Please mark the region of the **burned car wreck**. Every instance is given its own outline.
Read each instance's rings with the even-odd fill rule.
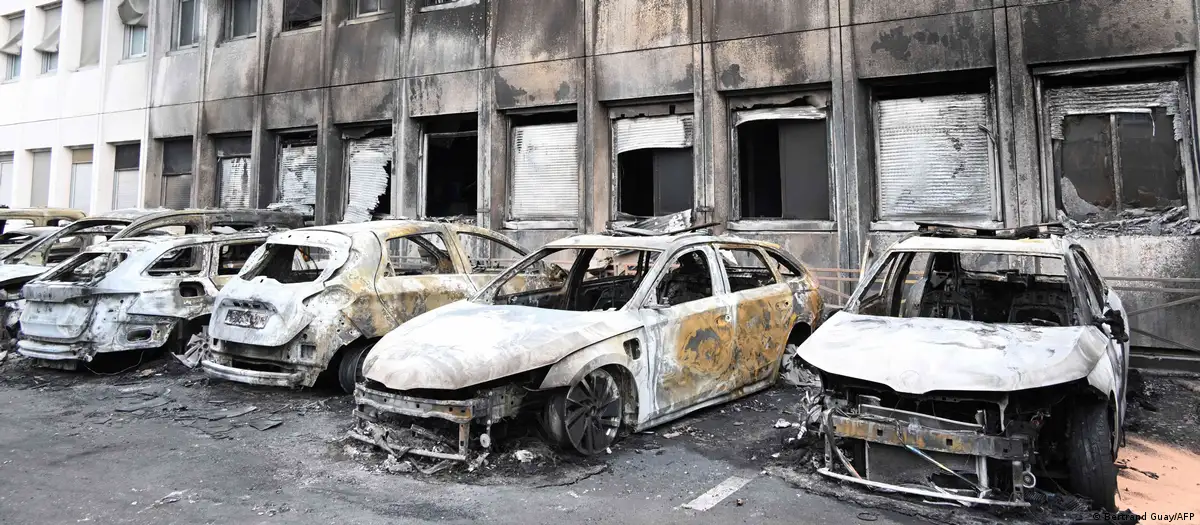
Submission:
[[[443,460],[476,461],[509,430],[542,426],[551,443],[585,455],[604,453],[623,431],[636,432],[676,419],[691,412],[763,390],[776,382],[786,345],[796,345],[814,330],[823,306],[816,282],[800,262],[770,243],[692,233],[648,236],[580,235],[552,242],[511,268],[473,297],[415,318],[381,339],[368,354],[355,395],[356,423],[349,435],[398,455],[410,454]]]
[[[404,220],[388,220],[304,228],[276,234],[251,259],[244,271],[219,294],[211,322],[212,347],[200,364],[208,375],[244,383],[294,387],[315,385],[326,371],[349,394],[361,378],[362,356],[368,348],[395,327],[422,313],[470,296],[495,277],[498,272],[526,254],[515,241],[489,230],[462,224]]]
[[[238,273],[247,259],[267,238],[270,233],[263,231],[223,235],[201,234],[116,240],[93,246],[29,283],[23,289],[26,304],[21,314],[18,352],[41,366],[75,370],[80,363],[92,370],[106,369],[105,359],[115,360],[136,352],[139,361],[161,349],[177,350],[207,327],[212,300],[221,286]]]
[[[1061,236],[1062,228],[1050,225],[995,231],[923,224],[920,231],[894,244],[868,269],[844,309],[831,316],[796,352],[801,365],[819,373],[824,394],[820,425],[825,441],[824,475],[878,489],[968,504],[1026,506],[1028,489],[1064,487],[1091,500],[1098,507],[1115,510],[1116,454],[1121,445],[1129,351],[1125,313],[1120,300],[1100,277],[1084,249]]]

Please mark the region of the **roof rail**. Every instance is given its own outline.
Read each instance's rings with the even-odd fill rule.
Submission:
[[[1060,236],[1065,235],[1066,229],[1062,223],[1054,222],[1008,228],[991,228],[918,222],[918,234],[923,236],[942,237],[983,237],[1009,239],[1045,239],[1051,236]]]

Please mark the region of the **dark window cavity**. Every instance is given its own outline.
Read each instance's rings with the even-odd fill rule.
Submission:
[[[773,272],[763,257],[757,250],[749,249],[720,249],[719,253],[728,278],[731,293],[739,292],[772,285],[777,283]]]
[[[390,239],[386,242],[389,258],[389,267],[385,272],[385,276],[404,276],[434,274],[451,274],[456,273],[453,261],[440,234],[425,234],[413,235]]]
[[[261,241],[250,241],[252,242],[232,243],[221,246],[219,250],[217,275],[234,275],[238,274],[248,260],[251,254],[261,245]]]
[[[794,219],[827,221],[831,219],[830,193],[828,124],[823,111],[806,107],[746,111],[736,114],[738,198],[741,218]]]
[[[389,12],[393,10],[394,0],[355,0],[356,10],[356,16],[364,16],[378,13]]]
[[[323,275],[331,264],[331,254],[329,250],[317,247],[282,244],[267,244],[265,255],[252,267],[242,274],[241,278],[248,281],[260,277],[265,277],[283,284],[314,282]]]
[[[1058,185],[1060,206],[1070,218],[1077,220],[1107,220],[1153,212],[1161,212],[1184,205],[1187,192],[1186,181],[1191,166],[1187,126],[1183,121],[1187,98],[1182,82],[1165,82],[1057,88],[1047,91],[1047,111],[1054,172]]]
[[[226,40],[255,34],[257,30],[258,0],[226,0]]]
[[[460,117],[447,117],[431,119],[423,123],[426,150],[424,177],[425,199],[425,215],[432,217],[459,216],[475,216],[478,190],[477,183],[477,155],[478,145],[476,116],[472,114]]]
[[[284,0],[283,5],[284,15],[283,26],[283,30],[286,31],[318,26],[321,24],[322,16],[322,0]]]
[[[497,239],[474,233],[460,232],[458,237],[472,268],[472,272],[491,272],[503,270],[515,263],[524,257],[523,252],[516,247]]]
[[[614,142],[617,155],[616,170],[618,199],[617,210],[619,217],[626,218],[661,216],[690,209],[693,204],[693,115],[671,115],[659,117],[644,117],[616,120],[614,128]]]
[[[204,250],[199,246],[190,246],[169,250],[157,260],[145,271],[148,276],[198,276],[202,271]]]
[[[191,207],[191,199],[193,176],[192,172],[193,156],[193,142],[190,137],[186,138],[163,141],[163,157],[162,184],[160,201],[164,207],[175,209],[185,209]]]
[[[655,295],[659,305],[672,306],[707,298],[712,296],[714,290],[708,258],[700,250],[694,250],[680,255],[668,266],[668,270],[663,276],[656,287]]]

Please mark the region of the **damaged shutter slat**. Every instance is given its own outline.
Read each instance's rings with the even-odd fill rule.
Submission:
[[[379,200],[387,191],[390,178],[387,167],[393,158],[393,146],[392,137],[365,138],[347,141],[347,162],[349,173],[348,200],[346,210],[342,222],[363,222],[371,220],[372,214],[379,204]]]
[[[310,209],[315,208],[316,196],[317,166],[317,146],[313,144],[303,145],[284,145],[281,150],[279,166],[279,173],[280,203]]]
[[[693,146],[694,124],[693,115],[671,115],[658,117],[643,117],[617,120],[615,126],[615,147],[618,154],[628,151],[640,149],[665,148],[685,148]]]
[[[987,96],[983,94],[958,95],[878,101],[877,169],[878,177],[879,218],[885,220],[906,220],[940,218],[987,220],[994,218],[994,188],[990,157],[990,141],[986,131],[989,122]]]
[[[220,205],[224,208],[250,208],[249,175],[250,159],[246,157],[229,157],[220,159],[221,180],[220,195]]]
[[[191,207],[192,174],[182,174],[163,177],[163,194],[162,196],[163,206],[170,209],[186,209]],[[224,204],[224,191],[222,191],[222,207]],[[222,182],[224,185],[224,178]]]
[[[1186,120],[1180,118],[1180,99],[1179,94],[1181,87],[1178,82],[1160,82],[1155,83],[1063,88],[1050,90],[1046,94],[1051,138],[1060,140],[1064,138],[1063,127],[1064,118],[1068,115],[1097,114],[1132,112],[1141,109],[1156,107],[1163,107],[1173,118],[1175,140],[1182,140],[1185,135]]]
[[[513,128],[512,217],[518,220],[574,219],[578,217],[578,197],[579,193],[577,133],[578,127],[576,123],[563,123],[517,127]]]

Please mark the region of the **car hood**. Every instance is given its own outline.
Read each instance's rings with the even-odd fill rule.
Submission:
[[[29,281],[47,271],[49,267],[23,264],[6,264],[0,266],[0,286],[4,286],[23,281]]]
[[[893,318],[838,312],[802,344],[796,353],[805,362],[827,373],[883,384],[901,393],[923,394],[933,391],[1013,391],[1055,385],[1087,377],[1105,355],[1107,342],[1099,330],[1092,327],[1041,327],[926,318]]]
[[[508,305],[485,305],[463,300],[414,318],[382,338],[369,353],[364,364],[364,377],[396,390],[431,389],[460,389],[553,364],[579,349],[640,327],[640,319],[631,312],[577,312]]]

